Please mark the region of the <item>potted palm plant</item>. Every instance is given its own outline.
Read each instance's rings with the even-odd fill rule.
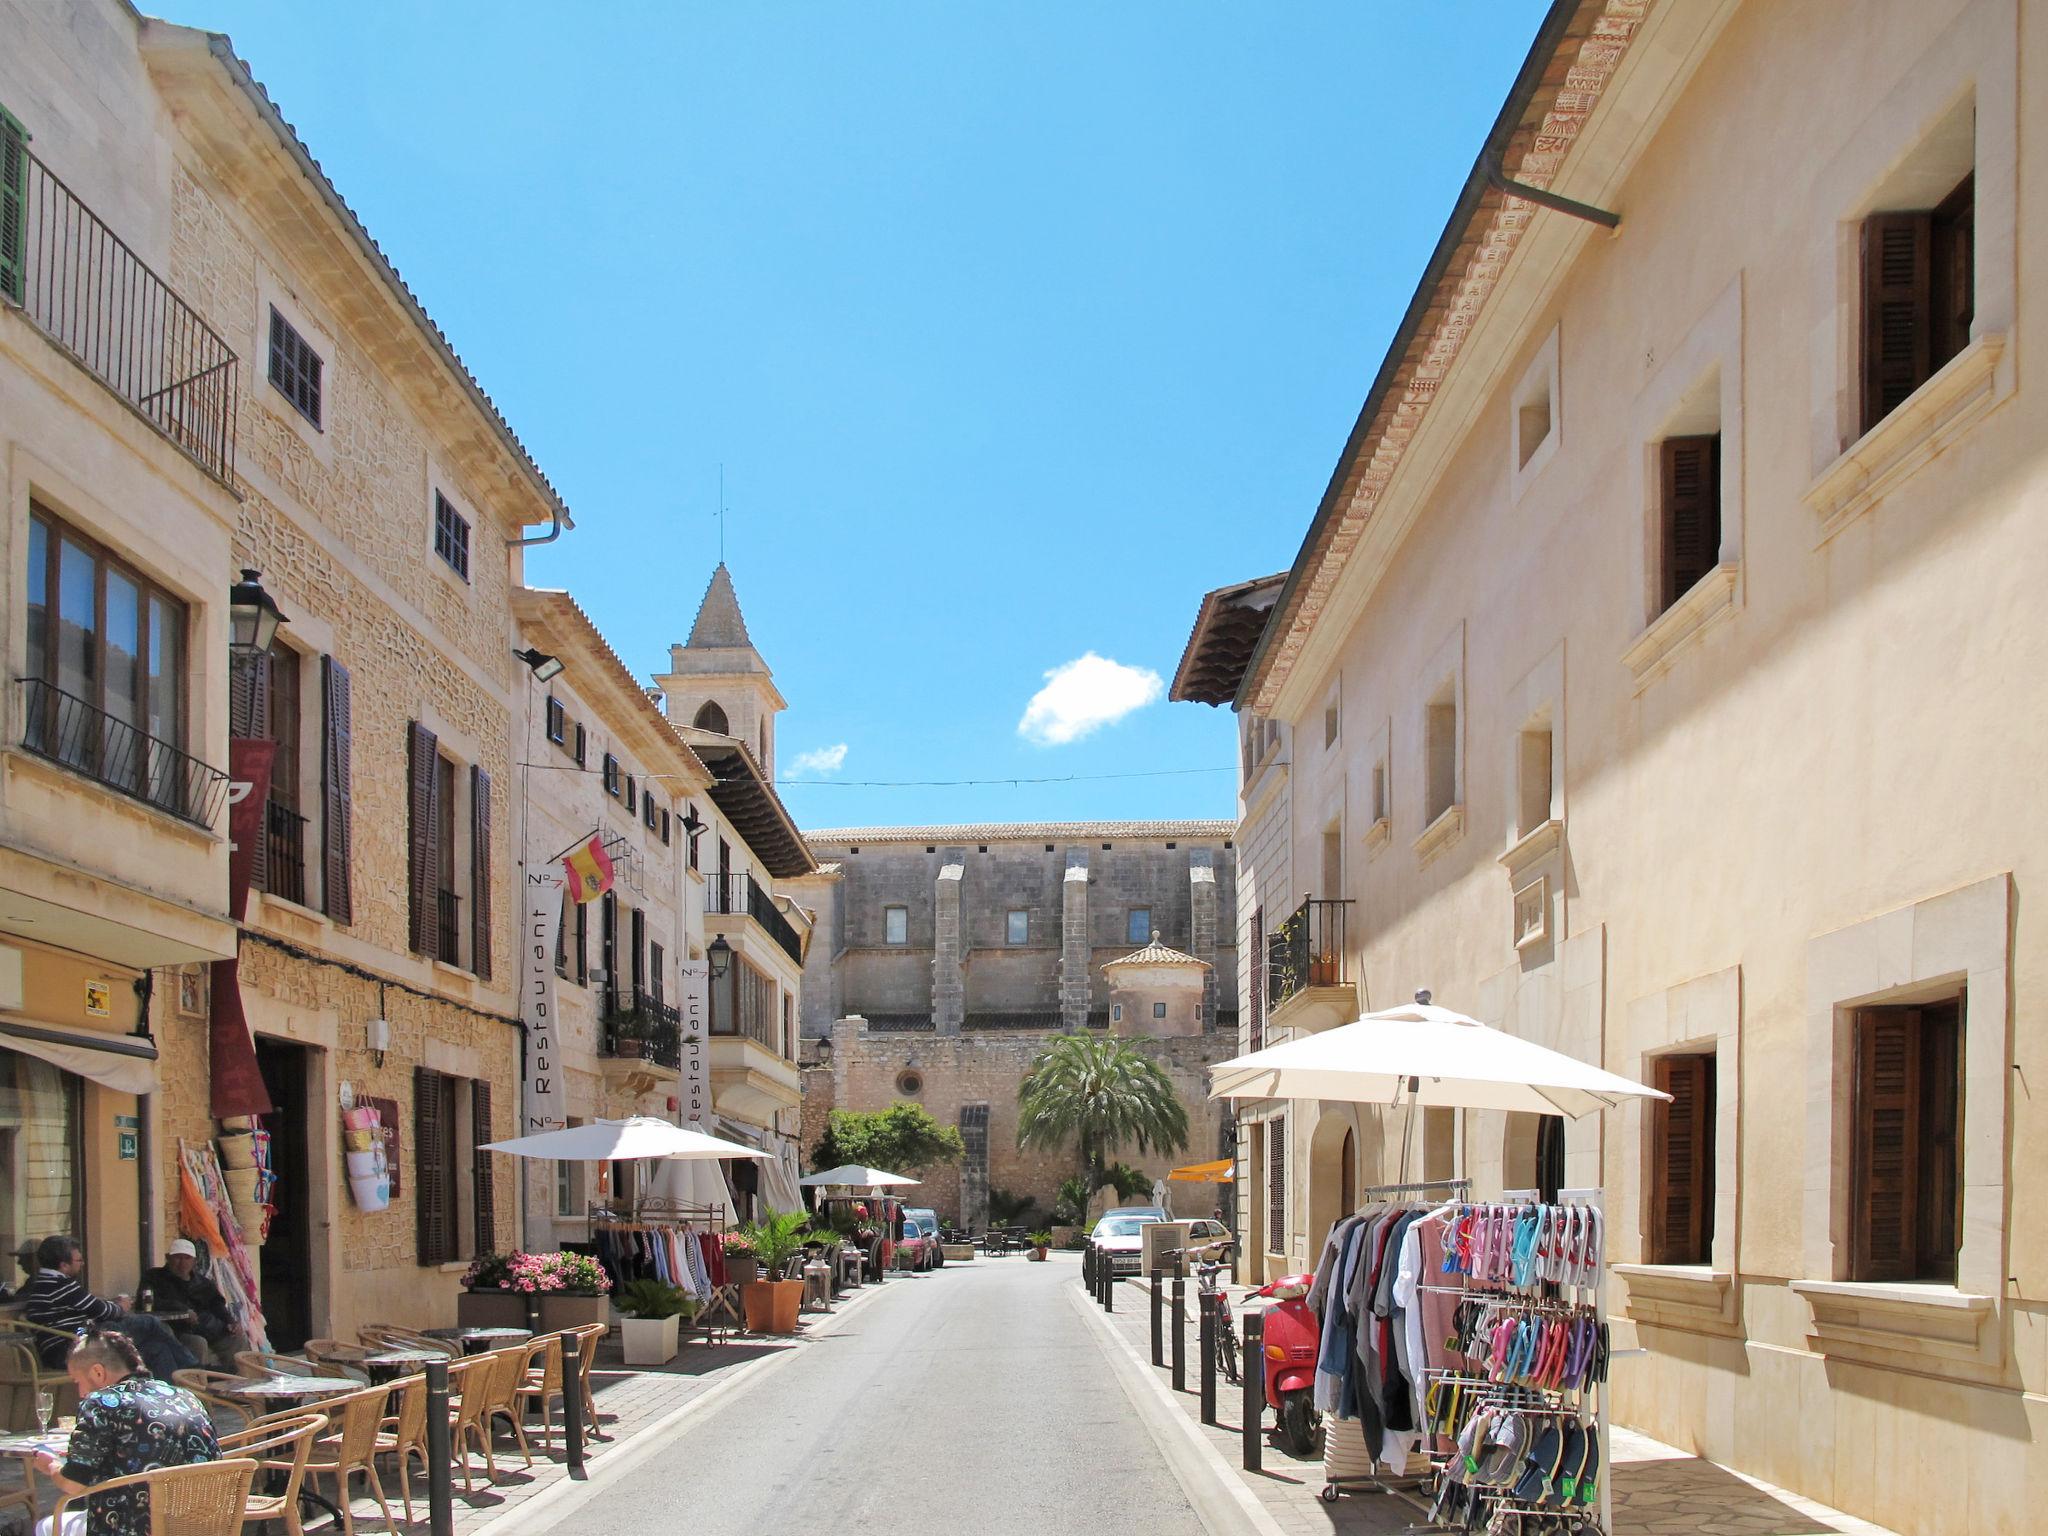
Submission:
[[[748,1329],[752,1332],[786,1334],[795,1330],[802,1293],[802,1280],[781,1278],[788,1267],[803,1250],[802,1239],[810,1221],[806,1212],[771,1212],[763,1221],[742,1224],[741,1230],[748,1239],[763,1278],[741,1288]]]
[[[678,1351],[679,1320],[694,1313],[695,1303],[679,1288],[651,1278],[641,1278],[622,1287],[615,1301],[624,1318],[620,1327],[624,1363],[629,1366],[661,1366],[673,1359]]]
[[[1028,1234],[1027,1240],[1032,1247],[1028,1256],[1032,1261],[1043,1262],[1047,1260],[1048,1249],[1052,1241],[1052,1234],[1050,1230],[1041,1229]]]

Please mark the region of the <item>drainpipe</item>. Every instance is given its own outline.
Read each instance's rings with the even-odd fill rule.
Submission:
[[[508,547],[522,547],[550,543],[558,539],[563,531],[563,518],[561,509],[557,506],[551,510],[552,523],[549,531],[538,535],[517,537],[506,540]]]
[[[1504,144],[1490,145],[1482,157],[1481,164],[1487,180],[1496,189],[1503,193],[1567,215],[1591,222],[1610,230],[1617,228],[1620,222],[1619,214],[1574,200],[1508,177],[1503,168]]]

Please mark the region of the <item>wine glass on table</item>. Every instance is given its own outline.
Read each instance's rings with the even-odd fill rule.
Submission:
[[[56,1424],[55,1399],[54,1392],[47,1390],[39,1390],[35,1396],[35,1410],[37,1423],[46,1434],[54,1432]]]

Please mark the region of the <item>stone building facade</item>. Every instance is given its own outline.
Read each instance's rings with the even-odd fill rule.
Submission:
[[[919,1194],[943,1215],[971,1226],[985,1221],[988,1188],[1031,1197],[1048,1212],[1060,1182],[1077,1170],[1071,1153],[1016,1148],[1017,1090],[1034,1060],[1060,1031],[1113,1029],[1134,1039],[1166,1067],[1191,1115],[1189,1157],[1213,1158],[1226,1149],[1230,1129],[1208,1099],[1206,1066],[1235,1052],[1236,861],[1230,823],[1195,821],[834,829],[805,835],[821,862],[817,874],[784,887],[816,913],[817,933],[806,965],[804,1035],[831,1044],[828,1062],[805,1075],[805,1145],[813,1146],[830,1108],[879,1109],[899,1099],[915,1101],[964,1134],[970,1154],[963,1168],[932,1170]],[[1128,967],[1134,1021],[1111,1024],[1117,963],[1148,947],[1156,936],[1179,952],[1180,965]],[[1153,1029],[1152,1003],[1171,996],[1177,1004],[1163,1028]],[[1121,1158],[1162,1174],[1174,1158]]]
[[[1586,0],[1552,7],[1488,145],[1498,170],[1619,222],[1517,200],[1476,167],[1369,394],[1290,572],[1209,593],[1174,694],[1239,711],[1247,1034],[1314,1032],[1429,987],[1439,1003],[1672,1093],[1670,1106],[1598,1113],[1563,1125],[1561,1183],[1604,1188],[1616,1329],[1615,1411],[1661,1439],[1904,1532],[2034,1531],[2048,1458],[2048,1359],[2039,1348],[2048,1234],[2023,1214],[2048,1123],[2021,1083],[2042,1033],[2048,935],[2026,893],[2048,857],[2048,825],[2027,782],[2042,726],[2032,699],[2048,544],[2048,402],[2024,364],[2048,339],[2048,303],[2022,277],[2048,250],[2048,96],[2030,76],[2048,9],[2034,0],[1695,5]],[[1267,1270],[1310,1263],[1345,1191],[1393,1176],[1404,1117],[1371,1107],[1291,1102],[1241,1139]],[[1534,1184],[1542,1140],[1533,1119],[1442,1110],[1417,1125],[1421,1172],[1469,1177],[1481,1194]]]

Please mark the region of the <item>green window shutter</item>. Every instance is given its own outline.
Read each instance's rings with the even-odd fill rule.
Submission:
[[[21,123],[0,106],[0,294],[18,304],[23,302],[27,211],[27,133]]]

